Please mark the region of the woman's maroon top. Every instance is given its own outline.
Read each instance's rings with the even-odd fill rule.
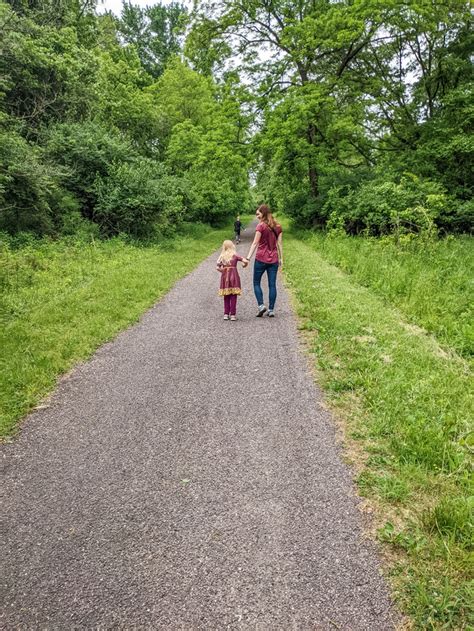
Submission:
[[[281,226],[277,224],[273,230],[264,222],[260,222],[256,227],[256,231],[261,233],[261,237],[258,245],[255,260],[266,263],[278,263],[277,237],[283,232]]]
[[[219,293],[220,296],[229,295],[241,295],[241,283],[239,274],[237,268],[238,261],[242,261],[244,259],[239,255],[235,254],[228,263],[218,262],[217,266],[221,271],[221,277]]]

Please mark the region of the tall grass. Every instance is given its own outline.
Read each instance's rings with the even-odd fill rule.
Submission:
[[[97,347],[134,321],[174,284],[176,280],[188,272],[202,259],[220,246],[222,239],[232,234],[230,227],[217,231],[198,225],[186,227],[171,239],[158,243],[140,244],[118,238],[107,241],[86,242],[72,239],[63,239],[56,241],[27,239],[21,246],[3,239],[0,253],[0,435],[8,435],[14,430],[16,421],[53,389],[59,375],[71,368],[75,363],[88,357]]]
[[[357,282],[373,290],[389,302],[395,305],[404,313],[408,320],[435,335],[442,345],[449,347],[468,359],[472,359],[474,352],[474,239],[468,236],[438,240],[416,239],[397,244],[390,239],[361,238],[342,235],[326,235],[319,233],[306,233],[308,241],[326,260],[353,275]]]
[[[388,269],[387,284],[391,282],[393,247],[385,254],[383,245],[342,239],[326,243],[318,236],[302,240],[286,233],[286,278],[294,296],[302,327],[328,399],[339,411],[344,421],[347,452],[357,468],[360,493],[370,499],[379,529],[378,535],[392,553],[391,574],[395,592],[404,611],[409,614],[416,629],[468,629],[470,615],[469,586],[473,520],[470,493],[470,439],[474,414],[471,373],[467,362],[456,353],[446,352],[434,337],[407,323],[406,314],[400,310],[398,297],[407,295],[402,286],[397,290],[384,287],[384,269]],[[464,304],[458,280],[453,288],[440,285],[435,257],[432,262],[432,285],[425,285],[421,296],[411,296],[406,305],[417,304],[422,315],[430,312],[431,291],[441,292],[444,297],[456,296],[456,305]],[[357,275],[345,273],[324,259],[340,260],[346,256],[345,269],[364,269],[363,256],[373,258],[364,268],[371,271],[371,283],[377,281],[376,291],[357,282]],[[428,277],[428,258],[420,254],[420,270],[416,266],[416,251],[402,256],[401,270],[409,269],[416,278]],[[452,334],[458,350],[467,348],[466,340],[461,335]],[[438,331],[442,330],[442,310],[438,308],[435,320]],[[447,301],[446,312],[453,319],[458,312]],[[458,252],[469,246],[461,241],[459,248]],[[379,251],[381,259],[378,266],[376,256]]]

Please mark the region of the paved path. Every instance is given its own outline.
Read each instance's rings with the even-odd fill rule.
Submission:
[[[350,473],[341,460],[331,419],[319,403],[320,397],[297,346],[296,326],[285,291],[280,287],[276,319],[256,319],[250,268],[241,273],[245,294],[239,301],[239,321],[223,322],[213,255],[181,282],[136,325],[102,348],[60,384],[48,408],[37,411],[25,421],[18,441],[2,447],[6,472],[4,490],[7,538],[2,554],[4,592],[2,626],[7,629],[257,629],[386,630],[394,628],[388,598],[372,544],[363,539]],[[247,242],[239,250],[246,254]]]

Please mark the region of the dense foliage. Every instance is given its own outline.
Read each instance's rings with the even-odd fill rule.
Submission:
[[[226,81],[217,82],[194,71],[180,56],[187,11],[177,3],[143,9],[125,3],[120,20],[109,14],[97,15],[93,1],[65,0],[60,3],[45,0],[0,2],[0,122],[0,229],[12,233],[30,231],[44,236],[82,231],[109,236],[123,232],[138,236],[149,236],[154,232],[166,233],[184,218],[215,223],[232,213],[244,210],[250,205],[245,137],[248,133],[248,124],[241,114],[234,84]]]
[[[261,195],[308,226],[331,224],[352,233],[382,234],[391,231],[468,230],[472,223],[474,125],[472,52],[474,39],[470,27],[470,4],[463,0],[447,2],[383,0],[318,0],[314,3],[288,0],[215,0],[199,2],[193,32],[188,41],[188,53],[197,64],[217,67],[219,49],[223,58],[237,53],[251,80],[262,123],[258,136],[258,185]]]
[[[54,234],[83,229],[109,236],[123,231],[137,235],[166,230],[184,217],[213,222],[250,206],[249,180],[256,182],[257,196],[296,218],[303,225],[325,225],[352,233],[469,231],[473,216],[473,40],[469,2],[459,0],[447,2],[383,0],[267,0],[200,0],[191,13],[180,3],[142,7],[124,1],[121,17],[96,12],[95,0],[0,0],[0,209],[0,230]]]

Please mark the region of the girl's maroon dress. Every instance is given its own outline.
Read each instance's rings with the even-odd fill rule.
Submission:
[[[235,254],[228,263],[220,262],[217,265],[221,271],[222,269],[219,293],[220,296],[233,295],[241,295],[241,283],[239,274],[237,268],[237,263],[244,259],[239,255]]]

